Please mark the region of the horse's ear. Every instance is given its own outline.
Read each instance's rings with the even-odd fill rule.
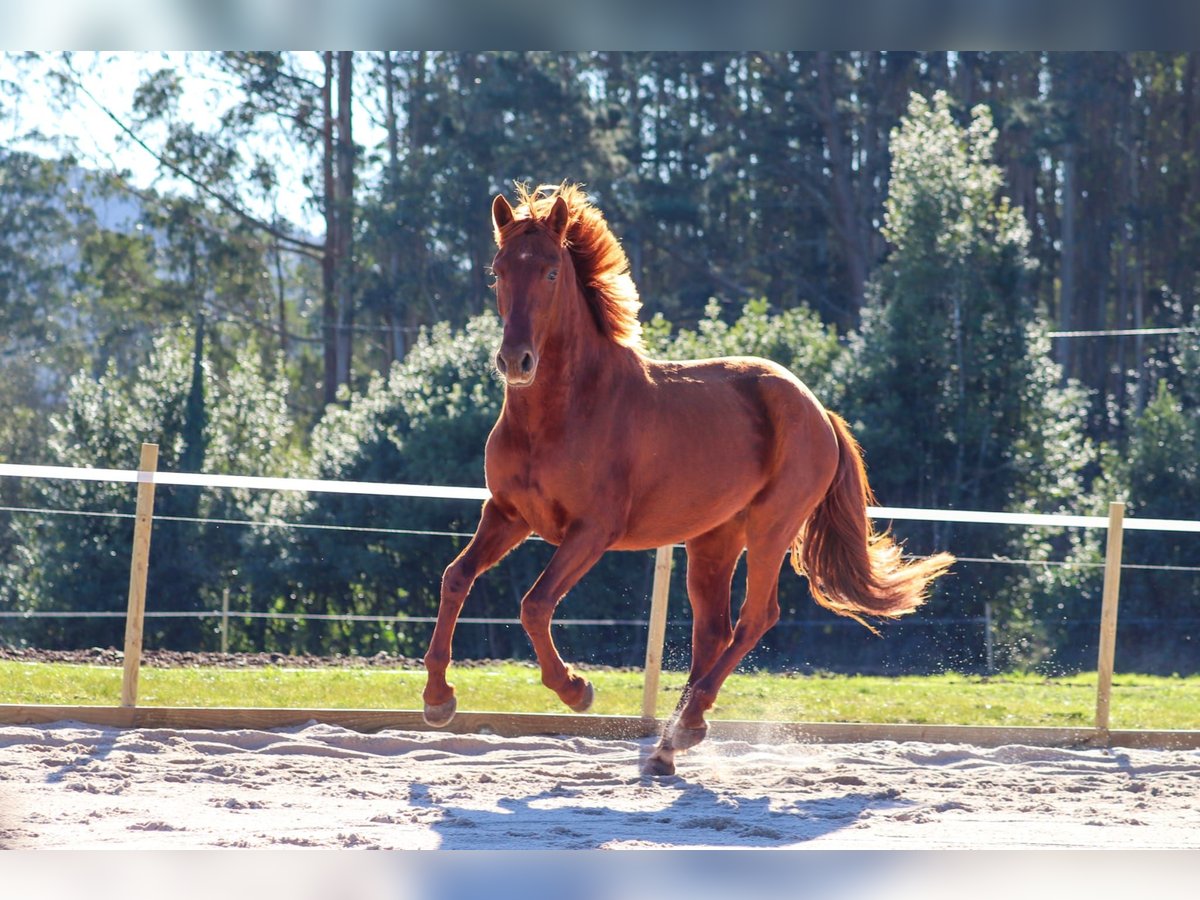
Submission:
[[[509,203],[503,195],[496,195],[493,201],[492,208],[492,217],[497,243],[499,243],[500,231],[507,225],[515,220],[515,215]]]
[[[553,234],[561,241],[565,233],[568,224],[569,212],[566,201],[560,194],[556,199],[552,208],[546,219],[546,224]]]

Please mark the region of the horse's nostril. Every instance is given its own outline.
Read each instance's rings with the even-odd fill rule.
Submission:
[[[523,355],[520,362],[520,369],[523,374],[529,374],[532,370],[534,366],[534,357],[531,351],[526,351]]]
[[[502,353],[498,352],[494,360],[496,368],[503,374],[506,370],[506,364]]]

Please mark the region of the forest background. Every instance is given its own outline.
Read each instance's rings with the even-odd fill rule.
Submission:
[[[411,52],[143,54],[132,103],[120,104],[102,88],[105,59],[8,53],[0,108],[0,360],[0,461],[134,468],[140,441],[158,442],[162,470],[481,486],[483,444],[503,396],[490,364],[500,337],[489,288],[490,198],[519,182],[583,181],[626,247],[642,299],[648,353],[675,358],[750,352],[786,363],[857,430],[880,501],[888,506],[1093,513],[1126,498],[1132,515],[1192,519],[1200,514],[1200,73],[1194,52],[742,52]],[[234,612],[231,649],[421,654],[436,605],[440,573],[475,526],[478,504],[160,488],[150,574],[150,610]],[[1099,535],[1086,532],[895,522],[911,553],[948,549],[963,559],[921,613],[877,638],[812,606],[801,578],[782,578],[783,620],[748,663],[775,668],[874,671],[981,670],[987,615],[996,666],[1066,671],[1094,666],[1099,599]],[[121,620],[23,615],[123,610],[133,500],[127,487],[3,478],[0,497],[0,642],[48,647],[118,646]],[[1125,572],[1118,669],[1169,673],[1199,670],[1200,598],[1195,537],[1137,532],[1125,538]],[[465,614],[494,621],[459,627],[458,657],[528,657],[515,610],[549,552],[531,542],[478,583]],[[653,566],[649,554],[610,554],[565,602],[565,617],[641,620]],[[29,104],[47,96],[61,119],[100,112],[158,174],[151,182],[79,152],[44,126],[26,128]],[[556,639],[572,659],[636,665],[644,625],[562,627]],[[219,640],[211,618],[150,618],[147,645],[211,650]],[[674,580],[667,661],[684,667],[689,621],[681,576]],[[340,615],[402,617],[396,621],[327,620]]]

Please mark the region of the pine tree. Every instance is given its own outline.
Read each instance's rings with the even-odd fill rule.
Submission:
[[[1084,490],[1083,472],[1093,455],[1080,430],[1085,398],[1077,388],[1059,388],[1060,374],[1047,357],[1044,320],[1028,289],[1027,227],[1023,215],[1001,195],[1002,172],[991,160],[996,134],[987,107],[975,106],[966,125],[958,124],[948,96],[938,91],[930,101],[914,94],[903,122],[892,132],[892,169],[884,232],[892,250],[870,283],[862,328],[852,343],[854,362],[849,390],[875,490],[885,505],[992,510],[1073,508]],[[945,587],[941,604],[961,614],[974,607],[979,611],[986,596],[1001,606],[1023,646],[1013,648],[1012,658],[1033,659],[1048,649],[1034,644],[1048,639],[1036,607],[1058,584],[1034,585],[1028,570],[959,565],[959,578]],[[937,526],[930,535],[913,530],[914,548],[948,548],[960,556],[990,557],[1003,548],[1016,557],[1052,552],[1044,540],[1031,542],[1023,531],[1006,535],[996,528]]]

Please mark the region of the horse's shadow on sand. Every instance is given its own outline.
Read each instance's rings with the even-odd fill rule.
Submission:
[[[867,812],[911,805],[889,793],[853,793],[772,803],[771,797],[744,797],[722,792],[680,776],[627,778],[615,771],[613,781],[599,784],[591,779],[574,785],[568,779],[553,788],[527,796],[501,798],[491,810],[436,802],[427,784],[411,784],[408,798],[413,807],[441,811],[441,818],[431,823],[444,849],[592,849],[607,846],[707,847],[756,849],[787,846],[803,843],[855,825]],[[646,801],[644,809],[624,810],[610,805],[612,792],[604,788],[615,783],[635,785]]]

